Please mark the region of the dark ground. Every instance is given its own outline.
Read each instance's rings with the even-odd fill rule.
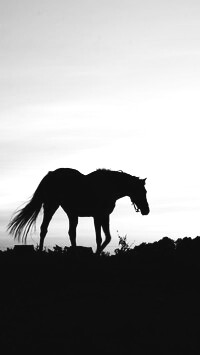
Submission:
[[[144,244],[131,250],[118,252],[118,255],[96,257],[96,255],[71,255],[61,250],[50,252],[17,253],[12,250],[0,253],[1,277],[1,290],[0,294],[1,308],[1,313],[0,349],[5,349],[0,353],[7,354],[19,353],[25,350],[27,354],[46,353],[51,352],[56,354],[82,354],[86,353],[101,354],[184,354],[200,354],[200,242],[198,237],[194,240],[187,238],[174,242],[167,238],[157,243],[149,244]]]

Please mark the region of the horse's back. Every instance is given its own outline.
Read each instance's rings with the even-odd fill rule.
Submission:
[[[52,173],[55,175],[60,177],[63,176],[67,177],[84,176],[82,173],[75,169],[69,168],[61,168],[57,169],[51,172]]]
[[[54,198],[58,198],[59,201],[62,196],[64,196],[68,195],[68,199],[72,195],[74,196],[79,189],[82,184],[83,178],[84,180],[84,175],[77,170],[68,168],[60,168],[53,171],[50,171],[47,176],[49,177],[48,191],[50,195],[50,196],[54,196]]]
[[[57,184],[64,184],[67,186],[74,184],[80,184],[80,182],[84,179],[84,175],[77,170],[69,168],[59,168],[52,172],[52,176],[54,180]]]

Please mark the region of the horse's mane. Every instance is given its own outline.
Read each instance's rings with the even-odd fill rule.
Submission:
[[[114,171],[114,170],[102,168],[98,168],[100,169],[97,169],[91,173],[89,174],[95,174],[97,176],[105,176],[124,178],[131,179],[131,181],[139,182],[140,180],[140,178],[135,176],[129,175],[131,174],[126,173],[121,170]]]

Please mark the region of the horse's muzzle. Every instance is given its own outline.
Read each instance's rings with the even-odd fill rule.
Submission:
[[[144,215],[148,215],[150,211],[149,207],[145,209],[143,209],[141,210],[141,214]]]

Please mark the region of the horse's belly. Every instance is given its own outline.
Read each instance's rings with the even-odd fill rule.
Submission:
[[[67,213],[73,213],[81,217],[88,217],[92,216],[110,214],[113,210],[115,206],[115,202],[108,201],[104,199],[101,199],[96,196],[86,196],[82,193],[80,199],[80,195],[71,197],[73,196],[68,197],[67,201],[62,200],[61,205],[61,206],[66,207],[64,208]]]
[[[103,215],[110,214],[113,210],[115,206],[115,204],[111,206],[112,205],[106,205],[97,204],[89,206],[84,206],[82,209],[80,205],[78,209],[77,208],[78,216],[83,217],[88,217],[92,216],[93,217],[99,215]]]
[[[94,215],[95,214],[91,211],[85,212],[87,211],[82,212],[84,211],[78,211],[78,213],[77,213],[79,217],[93,217]]]
[[[98,209],[96,208],[94,207],[96,206],[77,206],[77,210],[76,208],[78,216],[83,217],[88,217],[96,215]]]

